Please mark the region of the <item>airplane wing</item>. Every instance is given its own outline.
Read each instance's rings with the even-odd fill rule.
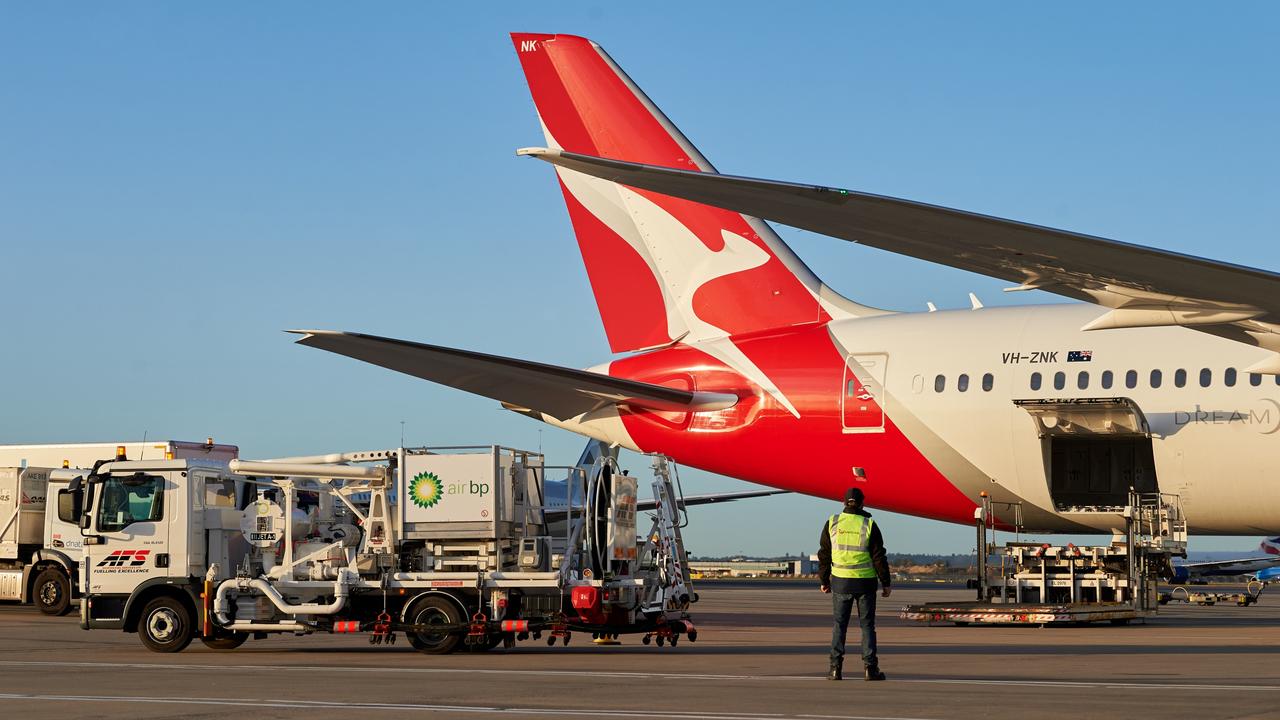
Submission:
[[[685,507],[732,502],[739,500],[783,494],[787,494],[791,491],[774,489],[772,490],[760,490],[687,496],[679,503],[681,507]],[[647,511],[656,509],[656,500],[638,500],[636,510],[641,511]]]
[[[1280,537],[1266,537],[1260,542],[1259,549],[1265,556],[1235,560],[1183,563],[1174,567],[1174,582],[1185,582],[1193,578],[1211,576],[1233,576],[1256,573],[1259,580],[1280,578],[1280,541]]]
[[[1280,274],[1076,233],[890,197],[842,189],[705,173],[601,158],[554,149],[528,148],[517,151],[568,169],[638,188],[707,204],[917,258],[1014,282],[1010,290],[1038,289],[1102,305],[1110,310],[1082,329],[1179,325],[1191,327],[1269,350],[1248,372],[1280,374]]]
[[[1229,577],[1249,574],[1280,565],[1280,557],[1272,556],[1268,557],[1247,558],[1235,560],[1186,563],[1175,566],[1174,571],[1174,581],[1186,581],[1193,578],[1206,577]]]
[[[497,400],[513,407],[527,409],[565,420],[611,404],[662,411],[709,411],[732,407],[739,399],[733,394],[690,391],[618,378],[598,373],[527,361],[358,333],[318,330],[291,331],[303,335],[298,344],[325,350]]]

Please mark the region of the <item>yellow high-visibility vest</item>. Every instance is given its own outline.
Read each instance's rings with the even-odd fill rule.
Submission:
[[[868,579],[877,577],[868,547],[874,522],[871,518],[849,513],[840,513],[831,517],[828,526],[830,535],[832,554],[832,573],[834,577],[857,579]]]

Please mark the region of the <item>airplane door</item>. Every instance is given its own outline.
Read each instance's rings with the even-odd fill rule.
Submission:
[[[841,395],[842,421],[843,431],[847,433],[862,432],[883,432],[885,424],[883,402],[888,356],[884,353],[861,353],[848,355],[846,362]]]

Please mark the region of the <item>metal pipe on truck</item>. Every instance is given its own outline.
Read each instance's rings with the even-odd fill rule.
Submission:
[[[214,610],[220,622],[234,629],[233,620],[227,614],[230,609],[230,602],[227,597],[228,593],[234,589],[245,591],[251,588],[259,591],[282,612],[291,615],[331,615],[340,611],[346,604],[349,594],[346,571],[340,571],[338,579],[334,583],[334,600],[327,604],[312,603],[296,604],[289,604],[274,586],[264,579],[256,578],[247,580],[236,578],[229,579],[220,584],[215,601]]]
[[[325,478],[352,479],[356,480],[367,479],[383,479],[388,475],[385,467],[360,467],[306,463],[291,463],[268,461],[244,461],[236,459],[229,462],[229,469],[234,473],[253,476]]]

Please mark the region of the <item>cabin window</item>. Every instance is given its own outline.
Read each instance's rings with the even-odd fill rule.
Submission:
[[[1084,390],[1089,387],[1090,379],[1088,371],[1082,371],[1078,373],[1077,382],[1079,389]]]
[[[988,392],[993,389],[994,379],[993,374],[987,373],[982,376],[982,387],[983,391]]]
[[[1042,383],[1042,375],[1038,372],[1032,372],[1030,379],[1030,386],[1032,390],[1040,390]]]
[[[1103,389],[1109,389],[1112,387],[1114,378],[1112,371],[1108,370],[1102,373],[1101,378],[1101,385]]]
[[[1159,388],[1162,383],[1162,372],[1157,369],[1151,371],[1150,376],[1150,386],[1153,388]]]
[[[1060,371],[1055,373],[1053,382],[1055,390],[1060,390],[1064,389],[1065,385],[1065,373]]]
[[[1179,388],[1185,387],[1187,374],[1185,369],[1179,369],[1175,371],[1174,380],[1174,385]]]
[[[945,376],[941,374],[936,376],[934,386],[935,392],[940,393],[945,390],[946,382]]]
[[[1250,385],[1256,387],[1261,385],[1262,379],[1262,375],[1257,373],[1249,373],[1249,379]]]
[[[1131,389],[1136,388],[1138,380],[1138,373],[1134,370],[1130,370],[1126,372],[1125,384],[1126,388]]]
[[[1223,380],[1225,385],[1228,387],[1234,387],[1237,381],[1237,372],[1235,368],[1227,368],[1224,372]]]
[[[1200,371],[1199,378],[1200,387],[1209,387],[1212,382],[1212,370],[1208,368],[1204,368]]]
[[[960,374],[957,379],[957,390],[960,392],[966,392],[969,385],[969,376],[966,374]]]

